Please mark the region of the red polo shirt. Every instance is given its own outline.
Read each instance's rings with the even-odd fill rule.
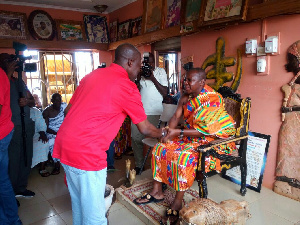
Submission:
[[[110,67],[97,69],[83,78],[70,101],[71,107],[59,130],[55,141],[53,157],[60,159],[62,163],[80,169],[91,171],[95,171],[103,169],[107,167],[106,158],[106,151],[109,147],[110,143],[117,134],[126,116],[129,115],[135,125],[136,124],[143,121],[147,118],[142,105],[140,94],[134,82],[130,81],[127,73],[123,67],[113,63]]]
[[[0,68],[0,105],[2,105],[0,116],[0,140],[7,136],[12,130],[14,126],[14,125],[11,120],[12,112],[11,113],[10,102],[10,83],[8,78],[6,74],[3,69]]]

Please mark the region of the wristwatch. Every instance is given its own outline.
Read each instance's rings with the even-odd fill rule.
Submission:
[[[162,136],[160,137],[164,138],[167,134],[167,131],[164,129],[162,129]]]
[[[181,129],[179,137],[181,139],[183,139],[184,134],[184,130],[182,129]]]

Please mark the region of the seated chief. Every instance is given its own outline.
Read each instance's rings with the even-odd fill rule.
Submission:
[[[43,116],[45,120],[47,127],[47,137],[49,140],[49,150],[52,156],[56,136],[59,129],[64,119],[64,111],[67,106],[67,104],[63,102],[62,103],[62,98],[60,94],[55,92],[52,96],[51,100],[52,104],[46,107],[44,111],[43,112]],[[60,163],[59,159],[53,158],[53,160],[55,164],[55,166],[51,174],[56,175],[60,173]]]
[[[152,202],[159,202],[164,200],[164,194],[161,186],[163,182],[176,190],[175,200],[167,211],[160,224],[165,224],[168,219],[171,224],[175,224],[178,219],[179,211],[182,207],[182,202],[185,191],[191,187],[194,181],[199,157],[199,152],[197,152],[197,147],[219,138],[227,138],[235,134],[235,123],[231,116],[225,110],[222,96],[210,87],[205,85],[206,75],[205,71],[199,68],[194,68],[188,71],[184,83],[184,93],[181,97],[174,115],[169,122],[168,135],[162,139],[162,143],[158,143],[153,149],[151,162],[154,181],[153,188],[149,193],[145,193],[141,197],[134,200],[135,204],[146,204]],[[205,172],[214,170],[220,171],[220,163],[215,157],[210,157],[206,159]],[[230,143],[214,149],[221,154],[229,154],[236,149],[234,143]],[[176,129],[182,115],[184,119],[184,129]]]

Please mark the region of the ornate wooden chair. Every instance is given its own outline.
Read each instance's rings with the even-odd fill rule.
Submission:
[[[232,92],[228,87],[222,87],[217,91],[223,96],[225,104],[225,108],[227,112],[231,115],[236,122],[236,126],[237,130],[236,135],[227,139],[219,139],[211,142],[207,145],[203,145],[198,147],[198,149],[201,153],[201,157],[199,157],[199,161],[196,175],[196,179],[198,183],[199,189],[199,194],[200,198],[207,198],[208,193],[206,181],[206,178],[215,174],[216,174],[216,171],[212,171],[207,173],[205,171],[205,158],[211,155],[219,159],[220,159],[221,165],[222,173],[226,173],[226,170],[236,166],[240,166],[241,174],[241,187],[240,192],[243,197],[246,193],[246,178],[247,172],[246,155],[250,114],[251,100],[248,96],[246,99],[241,99],[240,95]],[[219,145],[229,143],[231,142],[236,142],[239,147],[237,151],[231,155],[218,154],[213,148]]]

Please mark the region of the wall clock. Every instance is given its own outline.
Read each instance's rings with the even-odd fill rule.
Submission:
[[[53,39],[55,35],[55,23],[51,16],[46,12],[42,10],[36,10],[32,12],[31,12],[28,19],[28,23],[29,31],[33,38],[37,40],[53,40]]]

